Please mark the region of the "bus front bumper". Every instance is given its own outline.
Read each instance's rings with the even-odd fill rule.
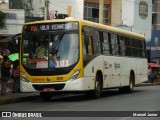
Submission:
[[[57,82],[41,83],[36,83],[26,82],[22,80],[21,81],[21,85],[20,90],[23,92],[42,92],[46,90],[47,88],[51,88],[53,91],[53,88],[55,92],[57,91],[61,92],[60,91],[86,91],[94,89],[94,81],[89,79],[81,78],[77,79],[72,81],[71,80],[64,82]]]

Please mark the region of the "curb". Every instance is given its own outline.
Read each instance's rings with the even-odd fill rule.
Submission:
[[[155,82],[157,83],[143,83],[135,85],[135,87],[148,86],[155,86],[160,85],[160,82]]]
[[[10,98],[6,98],[0,99],[0,105],[13,103],[20,102],[25,102],[30,101],[34,99],[34,100],[39,98],[41,96],[37,95],[35,96],[30,96],[24,97]]]

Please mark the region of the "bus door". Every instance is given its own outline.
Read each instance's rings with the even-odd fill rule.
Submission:
[[[104,74],[105,72],[104,77],[104,81],[108,83],[106,83],[104,84],[108,87],[115,87],[120,85],[121,75],[121,71],[120,64],[118,60],[118,58],[116,58],[113,56],[107,56],[109,57],[104,57]]]
[[[120,53],[119,48],[119,42],[118,35],[113,33],[110,34],[111,44],[111,50],[113,59],[111,60],[113,63],[113,71],[112,75],[113,77],[112,78],[114,79],[111,79],[111,84],[113,87],[120,86],[121,80],[121,57],[119,57]]]
[[[121,62],[119,58],[120,57],[114,57],[113,60],[114,58],[113,63],[113,71],[112,75],[113,77],[112,78],[114,79],[111,79],[111,83],[113,87],[120,86],[121,86],[121,66],[120,62]]]
[[[109,33],[105,32],[103,32],[103,36],[102,39],[103,37],[102,45],[102,49],[104,56],[103,62],[104,68],[104,73],[103,71],[104,79],[104,83],[103,81],[104,88],[112,87],[111,86],[111,81],[113,68],[111,67],[113,67],[113,63],[111,59],[110,61],[111,50],[111,46],[109,37]]]
[[[103,32],[103,46],[104,62],[104,71],[105,75],[104,76],[104,80],[108,82],[104,82],[105,86],[112,87],[119,86],[120,84],[121,73],[120,62],[119,57],[117,57],[115,56],[119,54],[118,49],[118,43],[117,36],[114,34],[109,33],[105,32]]]

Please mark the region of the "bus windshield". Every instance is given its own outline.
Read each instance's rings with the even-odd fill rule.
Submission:
[[[22,35],[22,64],[26,67],[32,69],[38,69],[57,68],[61,68],[68,67],[73,65],[78,61],[79,51],[79,43],[78,32],[76,31],[68,31],[64,30],[62,31],[57,31],[33,32],[23,32]]]

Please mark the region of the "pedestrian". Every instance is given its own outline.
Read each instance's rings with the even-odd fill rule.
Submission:
[[[17,93],[19,91],[20,85],[20,75],[19,64],[19,60],[15,60],[17,61],[14,61],[13,66],[12,75],[13,81],[14,79],[13,86],[12,93]]]
[[[11,67],[11,63],[8,57],[9,56],[3,56],[3,61],[1,65],[1,95],[5,95],[6,93],[7,86],[8,80],[10,80],[11,73],[10,72]]]
[[[6,49],[4,55],[9,56],[10,54],[10,50]]]
[[[3,60],[3,57],[0,53],[0,81],[1,79],[1,64]]]
[[[152,76],[153,78],[152,73],[152,68],[150,67],[148,67],[148,83],[151,83],[152,81]]]

